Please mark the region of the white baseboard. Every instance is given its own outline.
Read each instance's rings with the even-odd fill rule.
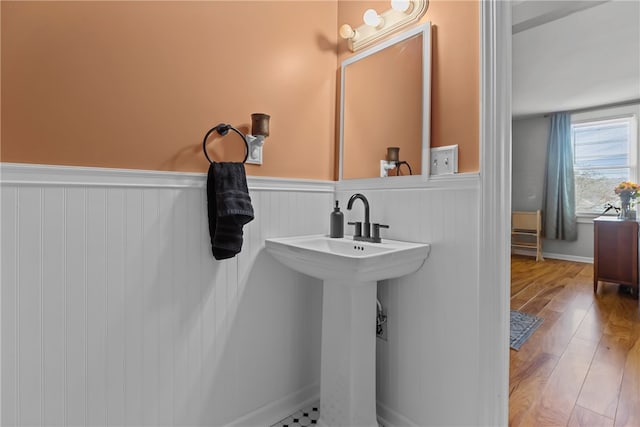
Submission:
[[[377,402],[377,416],[379,424],[384,427],[419,427],[418,425],[409,419],[379,402]]]
[[[546,258],[562,260],[577,262],[593,264],[593,257],[587,257],[571,255],[564,254],[554,253],[543,252],[543,257]]]
[[[315,383],[298,391],[280,400],[264,406],[226,425],[225,427],[264,427],[272,425],[298,411],[314,403],[319,401],[319,383]],[[377,401],[377,418],[378,422],[381,427],[420,427],[416,424],[402,415]]]
[[[586,257],[571,255],[557,253],[545,252],[543,250],[543,258],[555,259],[569,261],[593,264],[593,257]],[[512,252],[514,254],[535,257],[535,250],[531,251],[528,251],[524,249],[513,249]]]
[[[319,400],[320,392],[319,383],[314,383],[295,392],[277,401],[268,404],[226,425],[225,427],[264,427],[272,425],[303,408]]]

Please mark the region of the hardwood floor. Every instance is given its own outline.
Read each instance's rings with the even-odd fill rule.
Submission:
[[[509,426],[617,426],[640,427],[640,313],[637,299],[618,292],[618,284],[600,283],[597,296],[593,294],[593,265],[550,259],[536,263],[535,258],[514,255],[512,259],[511,308],[542,317],[544,321],[537,331],[523,344],[519,351],[510,350],[510,377]]]

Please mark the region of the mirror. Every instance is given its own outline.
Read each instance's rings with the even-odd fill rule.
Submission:
[[[388,170],[388,177],[411,175],[428,176],[430,121],[430,23],[427,22],[343,61],[341,68],[340,137],[339,180],[373,178],[381,177],[381,160],[387,160],[387,147],[399,147],[400,167]]]

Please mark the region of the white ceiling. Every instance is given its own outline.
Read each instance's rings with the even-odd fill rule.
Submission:
[[[513,96],[512,100],[513,116],[518,117],[585,108],[621,102],[640,98],[640,0],[580,1],[568,1],[516,0],[512,6],[513,24]]]

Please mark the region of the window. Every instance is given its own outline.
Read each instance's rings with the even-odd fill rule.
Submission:
[[[574,164],[576,199],[576,213],[581,214],[599,214],[603,212],[605,203],[611,203],[615,206],[619,206],[618,198],[613,191],[614,187],[622,181],[630,180],[635,181],[637,177],[636,170],[636,137],[637,127],[634,116],[576,122],[572,123],[572,139],[574,151]]]

